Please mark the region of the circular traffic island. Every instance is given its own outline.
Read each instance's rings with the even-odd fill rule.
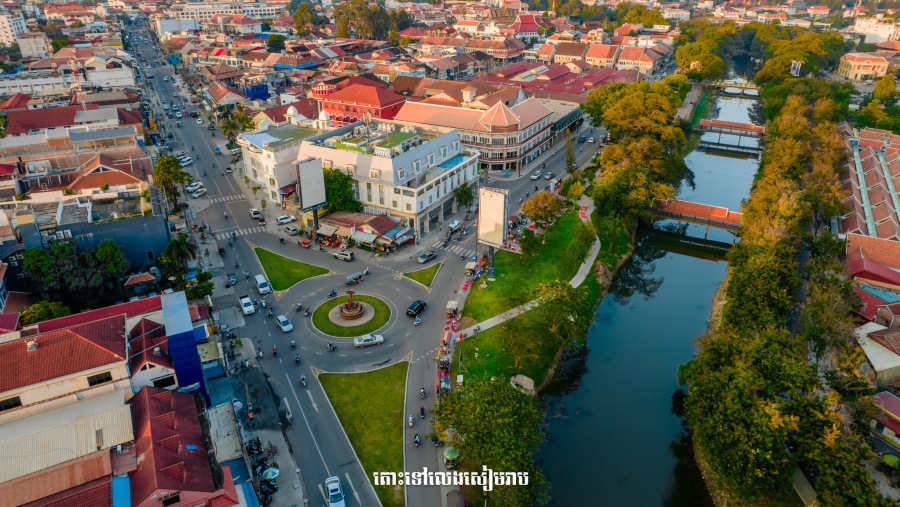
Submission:
[[[391,318],[391,309],[387,302],[377,297],[369,295],[351,294],[353,295],[335,297],[321,304],[313,311],[312,320],[313,327],[323,334],[336,337],[355,337],[375,332],[385,326]]]

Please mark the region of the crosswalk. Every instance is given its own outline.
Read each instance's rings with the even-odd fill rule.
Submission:
[[[246,200],[245,196],[237,194],[238,195],[233,195],[221,196],[213,197],[209,199],[210,203],[214,203],[234,201]]]
[[[218,233],[215,235],[216,239],[223,240],[227,239],[232,237],[232,233],[236,236],[242,236],[255,233],[264,232],[265,228],[262,226],[252,227],[239,229],[231,232],[223,233]]]
[[[443,243],[435,244],[435,247],[451,252],[457,255],[464,255],[469,259],[477,253],[473,250],[467,249],[457,244],[455,245],[449,245],[446,247],[439,246]]]

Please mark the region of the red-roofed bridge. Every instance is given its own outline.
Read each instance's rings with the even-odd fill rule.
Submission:
[[[715,119],[701,119],[699,126],[702,131],[707,132],[755,137],[762,137],[765,133],[765,127],[751,123],[744,123],[727,121]]]
[[[686,201],[655,199],[650,209],[651,214],[660,218],[677,220],[681,222],[693,223],[726,230],[736,235],[740,233],[742,226],[742,213],[732,211],[727,208]]]

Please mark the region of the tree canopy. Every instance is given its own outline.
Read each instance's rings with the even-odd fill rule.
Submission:
[[[173,205],[177,205],[178,197],[177,186],[186,184],[191,181],[191,177],[187,172],[183,171],[181,163],[176,157],[168,155],[164,155],[157,158],[153,174],[154,181],[157,185],[165,190],[172,200]]]
[[[362,210],[362,204],[356,199],[355,182],[352,177],[344,172],[337,169],[325,169],[323,172],[326,191],[326,198],[327,202],[326,209],[328,213],[339,211],[358,212]]]
[[[44,301],[40,301],[27,307],[20,312],[19,319],[19,323],[24,326],[51,319],[70,315],[71,311],[66,306],[58,302]]]

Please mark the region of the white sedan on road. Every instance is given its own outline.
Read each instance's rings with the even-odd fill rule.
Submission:
[[[379,345],[383,343],[384,339],[382,335],[369,334],[355,338],[353,343],[355,347],[360,348],[365,347],[371,345]]]
[[[196,120],[196,124],[199,125],[203,125],[203,119],[199,118]]]
[[[283,333],[290,332],[293,328],[292,323],[283,315],[278,315],[276,318],[277,324]]]

